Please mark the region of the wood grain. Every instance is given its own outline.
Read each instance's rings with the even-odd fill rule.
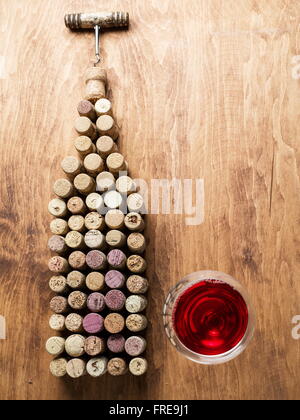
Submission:
[[[1,272],[0,314],[5,316],[7,324],[7,340],[0,340],[0,398],[7,399],[290,399],[300,397],[300,342],[291,338],[292,317],[300,313],[300,259],[299,255],[300,215],[299,79],[293,78],[292,58],[300,54],[299,3],[295,0],[209,0],[163,0],[85,0],[32,0],[11,0],[9,9],[5,0],[0,0],[1,30],[0,57],[1,119],[0,266]],[[92,33],[70,33],[63,25],[64,12],[107,10],[127,10],[131,17],[131,31],[106,33],[102,38],[102,48],[116,120],[121,128],[121,149],[128,161],[133,177],[156,178],[203,178],[205,186],[205,222],[199,226],[186,226],[184,216],[148,216],[148,276],[151,283],[149,318],[149,371],[146,378],[122,377],[97,380],[82,378],[75,382],[53,378],[48,372],[50,358],[43,349],[50,332],[48,326],[50,292],[48,288],[49,273],[47,269],[49,225],[47,206],[55,179],[62,175],[59,166],[61,159],[68,154],[75,154],[73,147],[76,107],[84,92],[84,74],[93,56],[94,46]],[[254,341],[243,355],[226,365],[214,367],[196,365],[177,354],[164,335],[161,316],[164,295],[183,275],[201,269],[215,269],[230,273],[246,285],[253,299],[257,315],[257,329]]]

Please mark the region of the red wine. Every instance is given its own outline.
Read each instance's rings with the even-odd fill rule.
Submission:
[[[199,354],[210,356],[224,354],[238,345],[243,338],[247,330],[249,315],[247,306],[241,294],[228,284],[217,280],[206,280],[193,285],[184,292],[177,300],[173,314],[173,325],[177,335],[181,342],[189,349]]]

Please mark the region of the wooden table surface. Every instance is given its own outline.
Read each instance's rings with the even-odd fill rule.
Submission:
[[[6,318],[8,338],[0,341],[0,398],[7,399],[290,399],[300,397],[300,342],[292,338],[292,318],[300,312],[300,149],[299,145],[300,51],[299,2],[295,0],[163,0],[9,0],[0,0],[1,174],[0,206],[1,228],[1,253],[0,314]],[[60,175],[60,159],[73,152],[73,122],[76,115],[76,104],[82,96],[85,71],[94,53],[93,33],[71,33],[64,26],[63,17],[66,12],[113,10],[128,10],[131,17],[131,31],[106,33],[102,38],[102,51],[108,74],[115,114],[121,129],[121,150],[126,155],[133,176],[147,179],[204,179],[205,219],[201,225],[186,226],[186,215],[149,215],[148,220],[148,275],[151,285],[149,312],[148,353],[150,368],[146,378],[132,377],[72,380],[57,380],[48,373],[49,357],[44,350],[44,342],[51,333],[48,327],[50,293],[48,289],[47,250],[50,217],[47,210],[54,180]],[[245,353],[226,365],[208,367],[194,364],[178,354],[168,342],[163,329],[161,313],[164,299],[170,287],[188,273],[205,269],[221,270],[235,276],[246,286],[253,300],[257,316],[257,327],[254,340]]]

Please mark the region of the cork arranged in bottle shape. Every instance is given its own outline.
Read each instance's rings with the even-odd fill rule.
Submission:
[[[67,14],[64,21],[70,29],[94,29],[96,38],[96,61],[93,67],[87,69],[85,77],[85,89],[76,107],[78,114],[74,123],[74,154],[65,156],[61,163],[61,172],[54,178],[53,195],[49,202],[48,210],[51,216],[48,246],[49,250],[49,274],[47,282],[51,291],[49,306],[51,313],[49,320],[49,338],[45,344],[45,349],[52,357],[49,368],[52,375],[58,378],[68,376],[74,380],[85,375],[95,378],[108,374],[114,376],[129,374],[139,376],[146,373],[148,365],[145,355],[147,344],[146,339],[147,319],[146,315],[148,282],[145,252],[146,245],[143,197],[137,192],[137,187],[128,170],[128,164],[120,146],[120,132],[107,89],[107,74],[105,69],[97,66],[100,62],[99,43],[100,29],[127,28],[129,21],[128,13]]]

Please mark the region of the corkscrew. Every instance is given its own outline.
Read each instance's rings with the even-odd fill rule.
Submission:
[[[95,59],[94,66],[100,63],[101,59],[100,50],[100,33],[102,30],[123,29],[128,29],[129,25],[129,14],[126,12],[98,12],[94,13],[81,13],[65,14],[65,24],[69,29],[74,30],[79,30],[94,29],[95,33]]]

